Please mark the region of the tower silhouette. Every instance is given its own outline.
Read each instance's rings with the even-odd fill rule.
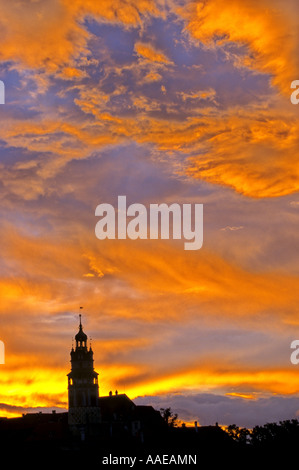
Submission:
[[[82,435],[82,430],[85,426],[98,423],[100,419],[98,374],[94,369],[93,352],[91,346],[87,348],[87,335],[84,333],[81,321],[81,315],[79,315],[79,330],[75,337],[76,345],[75,350],[72,346],[71,354],[71,371],[68,375],[68,395],[69,405],[68,422],[73,431],[79,431]]]

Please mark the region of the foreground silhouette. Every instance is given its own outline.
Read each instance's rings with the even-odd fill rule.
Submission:
[[[151,406],[136,405],[127,395],[110,392],[108,396],[99,396],[98,375],[94,368],[93,352],[91,345],[87,346],[88,336],[84,333],[80,314],[79,319],[79,330],[75,337],[76,345],[71,350],[71,370],[68,374],[68,387],[69,411],[62,413],[29,413],[17,418],[0,418],[0,451],[11,458],[11,462],[20,461],[22,465],[27,459],[41,464],[52,459],[55,464],[66,456],[67,465],[82,463],[94,463],[99,467],[114,464],[129,466],[143,466],[148,459],[148,465],[171,464],[185,464],[203,466],[208,461],[210,465],[216,464],[250,462],[253,466],[261,459],[267,459],[267,469],[272,462],[276,464],[280,456],[284,457],[284,468],[287,461],[296,462],[299,439],[299,421],[294,419],[257,426],[251,430],[239,427],[234,424],[224,428],[217,425],[209,426],[198,426],[196,421],[192,427],[179,424],[178,415],[168,407],[156,410]]]
[[[104,458],[123,456],[136,456],[136,460],[145,456],[180,455],[197,455],[197,465],[207,459],[212,463],[234,462],[241,458],[253,463],[260,459],[266,458],[268,463],[275,462],[282,456],[291,462],[297,460],[297,454],[299,439],[299,421],[294,419],[257,426],[251,430],[239,427],[233,424],[224,429],[217,425],[213,426],[200,426],[188,427],[184,425],[177,425],[176,420],[167,422],[165,418],[165,410],[160,410],[161,421],[154,423],[152,429],[141,440],[139,436],[133,436],[125,429],[120,429],[113,435],[106,433],[102,435],[85,435],[83,440],[71,433],[68,424],[68,413],[30,413],[18,418],[0,418],[0,447],[12,456],[17,450],[23,457],[46,456],[66,456],[68,462],[81,460],[101,463]]]

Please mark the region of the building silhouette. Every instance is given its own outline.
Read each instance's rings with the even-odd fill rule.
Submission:
[[[71,348],[71,372],[67,373],[68,381],[68,423],[71,433],[83,440],[98,436],[104,439],[120,439],[133,438],[142,442],[166,427],[162,418],[160,413],[151,406],[138,406],[125,394],[120,394],[116,390],[114,395],[111,390],[108,396],[99,396],[98,374],[94,368],[93,349],[87,345],[88,336],[84,333],[80,314],[79,317],[79,330],[75,337],[76,346]]]
[[[83,331],[80,314],[79,330],[75,337],[76,345],[75,350],[72,346],[71,355],[71,371],[68,375],[68,404],[69,408],[68,415],[68,422],[71,429],[74,433],[81,431],[83,426],[99,423],[100,419],[98,374],[94,369],[93,352],[91,346],[87,348],[87,336]]]

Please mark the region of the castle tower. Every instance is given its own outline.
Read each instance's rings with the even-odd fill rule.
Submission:
[[[80,431],[81,435],[84,428],[86,433],[89,431],[90,425],[99,423],[100,419],[99,397],[98,380],[98,374],[94,369],[93,353],[91,346],[87,349],[87,335],[84,333],[81,321],[81,315],[79,315],[79,330],[75,337],[76,345],[75,350],[72,346],[71,354],[71,371],[68,375],[68,397],[69,403],[68,422],[73,431]]]

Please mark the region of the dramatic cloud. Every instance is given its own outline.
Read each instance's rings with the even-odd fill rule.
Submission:
[[[168,64],[170,62],[163,53],[155,50],[150,46],[146,44],[140,43],[136,43],[135,45],[135,49],[137,53],[150,61],[155,62]]]
[[[281,0],[270,1],[266,0],[234,0],[228,3],[223,0],[209,0],[205,2],[199,1],[191,3],[186,10],[182,8],[180,12],[188,21],[188,29],[194,38],[211,47],[217,46],[221,48],[226,43],[234,42],[246,45],[249,49],[240,62],[241,66],[252,68],[265,73],[273,75],[273,84],[279,86],[283,92],[289,95],[290,84],[298,72],[298,58],[296,52],[298,45],[297,31],[298,27],[298,6],[295,1],[291,1],[287,7]]]
[[[115,389],[160,405],[169,402],[187,422],[253,424],[257,421],[293,417],[299,381],[296,367],[290,363],[290,343],[298,334],[298,187],[298,110],[290,101],[290,82],[298,77],[298,19],[296,2],[223,0],[174,2],[143,0],[114,1],[68,0],[0,2],[2,39],[0,77],[5,82],[6,104],[0,107],[1,130],[0,141],[0,247],[1,339],[5,344],[5,363],[0,370],[0,413],[14,416],[26,410],[57,407],[60,411],[67,407],[66,375],[69,368],[69,352],[77,327],[79,306],[83,305],[84,328],[92,340],[102,396]],[[95,208],[103,201],[117,206],[117,195],[126,195],[128,203],[204,203],[204,245],[200,251],[185,252],[182,240],[98,240],[95,236]]]
[[[140,23],[142,13],[158,14],[158,10],[152,0],[145,0],[139,1],[133,0],[118,2],[107,0],[103,1],[99,4],[93,1],[77,0],[71,2],[67,0],[38,0],[30,3],[23,1],[9,4],[4,0],[0,1],[1,14],[1,24],[2,36],[1,59],[7,61],[20,61],[24,66],[36,68],[44,68],[50,73],[56,72],[60,68],[67,78],[75,77],[79,72],[69,67],[73,60],[84,54],[89,54],[87,47],[87,42],[91,34],[84,28],[84,19],[89,16],[102,21],[117,22],[129,27]]]

